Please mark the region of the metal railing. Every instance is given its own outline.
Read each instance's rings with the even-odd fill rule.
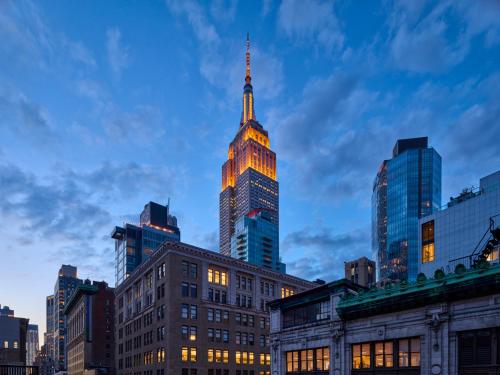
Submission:
[[[453,271],[458,264],[463,264],[467,269],[471,268],[483,257],[487,256],[486,251],[488,250],[490,254],[492,249],[499,246],[499,239],[494,237],[493,232],[499,230],[500,226],[495,223],[495,218],[500,218],[500,213],[489,218],[489,224],[488,228],[476,246],[471,254],[461,257],[450,260],[447,267],[449,272],[453,272]]]
[[[39,368],[38,366],[34,366],[12,365],[2,365],[4,364],[0,365],[0,375],[39,375]]]

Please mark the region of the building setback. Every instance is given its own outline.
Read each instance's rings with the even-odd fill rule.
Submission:
[[[445,209],[438,211],[419,220],[419,271],[431,277],[438,268],[450,273],[459,262],[467,266],[471,266],[493,237],[491,230],[500,227],[500,170],[480,179],[479,190],[466,189],[457,197],[451,198]],[[498,240],[489,255],[489,261],[498,263],[499,259]]]
[[[114,289],[108,287],[107,283],[94,281],[92,285],[88,279],[83,284],[79,285],[67,305],[64,312],[66,317],[67,327],[67,363],[68,375],[99,374],[114,374]]]
[[[231,238],[231,256],[265,268],[279,271],[285,273],[287,267],[279,260],[279,237],[278,228],[272,221],[271,215],[267,210],[261,209],[256,209],[238,219],[235,225],[235,231]]]
[[[418,245],[419,219],[438,210],[441,204],[441,157],[432,147],[428,147],[428,140],[426,136],[421,138],[401,139],[396,142],[391,159],[383,161],[374,181],[372,199],[372,245],[373,255],[377,262],[379,280],[391,279],[396,280],[415,280],[418,272],[419,243]]]
[[[467,271],[464,265],[457,266],[455,272],[447,275],[442,271],[436,272],[434,279],[427,279],[422,273],[414,283],[387,284],[384,289],[364,289],[345,280],[336,281],[306,292],[271,303],[271,374],[310,375],[420,374],[450,375],[497,374],[500,370],[500,335],[500,265],[492,266],[483,261],[477,268]]]
[[[116,362],[117,374],[124,375],[141,373],[147,375],[181,374],[186,375],[269,375],[270,365],[268,302],[278,297],[290,295],[310,288],[316,285],[307,281],[271,270],[267,270],[233,258],[182,243],[166,242],[147,261],[142,264],[121,284],[116,289],[115,305],[116,313]]]
[[[365,257],[360,258],[352,261],[345,262],[344,264],[345,278],[356,284],[366,287],[369,287],[375,284],[376,280],[376,269],[375,271],[376,264],[375,262]]]
[[[247,36],[246,72],[243,96],[243,107],[239,130],[229,146],[227,160],[222,167],[222,190],[220,194],[220,252],[228,256],[235,252],[231,247],[231,240],[235,232],[236,221],[256,209],[265,209],[269,213],[270,221],[275,227],[275,232],[279,234],[279,187],[276,175],[276,155],[270,148],[270,143],[268,133],[256,119],[254,109],[253,88],[251,82],[249,41]],[[271,257],[279,259],[279,248],[277,242],[272,250],[275,254]],[[262,259],[249,253],[248,261],[252,263],[252,259]],[[281,265],[274,263],[275,270],[280,270]]]

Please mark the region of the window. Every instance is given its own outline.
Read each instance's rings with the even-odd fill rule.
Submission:
[[[422,263],[431,262],[435,260],[434,234],[434,220],[430,221],[422,224],[422,232],[421,234],[422,238]]]
[[[189,340],[192,341],[196,341],[197,335],[197,328],[196,326],[192,326],[190,327]]]
[[[400,339],[357,344],[352,344],[352,370],[358,370],[372,368],[415,368],[420,366],[420,338],[406,338]]]
[[[358,344],[352,345],[352,369],[371,368],[370,355],[370,343],[364,344]]]
[[[165,305],[162,305],[157,307],[157,320],[161,320],[164,319],[165,315]]]
[[[250,364],[250,365],[254,364],[254,356],[255,358],[254,352],[240,351],[236,351],[235,354],[235,360],[236,364],[245,364],[243,365]]]
[[[184,297],[188,297],[189,295],[189,283],[185,282],[182,282],[181,287],[181,295]]]
[[[188,339],[189,333],[189,326],[185,325],[184,324],[181,328],[181,335],[182,339]]]
[[[190,318],[193,319],[197,319],[197,306],[195,305],[191,305],[190,308]]]
[[[500,329],[484,329],[482,330],[460,332],[458,336],[458,343],[459,353],[458,357],[460,366],[470,366],[493,365],[495,362],[495,353],[497,353],[497,359],[500,354]]]
[[[330,318],[330,305],[329,301],[324,301],[302,306],[288,310],[283,313],[283,327],[285,328],[292,327],[297,325],[301,325]]]
[[[189,316],[189,305],[185,304],[182,304],[181,307],[181,318],[188,318]]]
[[[8,349],[9,347],[9,343],[6,339],[3,343],[3,347],[4,349]]]
[[[405,339],[399,340],[398,360],[399,367],[420,367],[420,338],[413,338],[411,339]]]
[[[260,365],[270,365],[271,360],[270,358],[270,354],[268,353],[261,353],[260,356]]]
[[[165,277],[166,271],[165,263],[162,263],[161,265],[157,267],[157,279],[159,280]]]
[[[165,361],[166,356],[165,355],[165,348],[161,347],[162,348],[157,349],[157,363],[164,363]]]
[[[197,264],[193,263],[190,263],[190,276],[193,278],[197,278]]]
[[[295,293],[293,289],[289,287],[282,287],[281,290],[281,298],[285,298],[294,295]]]
[[[189,262],[185,261],[182,261],[182,275],[184,276],[188,276],[189,274]]]
[[[165,326],[162,326],[157,328],[157,341],[160,341],[165,339]]]
[[[228,285],[228,277],[227,272],[213,269],[209,267],[208,272],[208,282],[211,283],[226,286]]]
[[[191,362],[195,363],[197,360],[197,349],[194,347],[182,347],[181,350],[181,360],[184,362]]]
[[[190,293],[192,298],[196,298],[197,296],[197,284],[190,284]]]
[[[393,368],[393,342],[375,342],[375,367],[380,367]]]
[[[214,309],[212,308],[208,308],[207,313],[207,317],[208,321],[213,321],[214,319]]]
[[[322,347],[324,348],[308,349],[305,350],[286,352],[286,373],[303,372],[313,372],[322,371],[329,372],[330,364],[329,347]],[[266,365],[270,364],[270,354],[265,354],[265,356],[261,355],[261,364],[265,363]]]

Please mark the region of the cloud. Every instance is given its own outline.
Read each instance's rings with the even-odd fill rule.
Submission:
[[[2,164],[0,168],[0,194],[3,198],[0,203],[0,209],[4,215],[15,216],[23,222],[23,230],[31,235],[39,235],[46,238],[53,239],[61,238],[68,240],[74,240],[79,238],[92,237],[95,230],[99,229],[102,225],[109,222],[110,217],[108,213],[98,205],[87,202],[88,193],[82,190],[70,179],[61,180],[56,183],[43,184],[34,176],[24,172],[14,165]]]
[[[415,73],[441,73],[461,63],[469,53],[474,37],[483,34],[486,47],[491,47],[500,42],[500,3],[495,0],[478,0],[472,7],[468,1],[417,2],[396,1],[390,12],[389,21],[389,28],[392,35],[390,39],[390,53],[396,67],[400,69]]]
[[[52,30],[46,23],[44,15],[34,2],[27,0],[22,1],[0,1],[0,36],[2,40],[0,44],[0,51],[5,56],[9,56],[9,60],[31,67],[36,67],[40,69],[56,71],[60,74],[61,66],[68,66],[67,61],[76,61],[86,66],[95,67],[96,63],[91,51],[81,42],[71,40],[63,33]]]
[[[121,37],[122,37],[120,30],[115,27],[107,30],[106,34],[107,40],[107,47],[108,61],[113,72],[116,78],[120,79],[123,69],[129,65],[130,61],[129,51],[129,47],[122,45]]]
[[[156,167],[134,163],[120,164],[107,162],[91,170],[78,172],[58,166],[46,176],[38,177],[12,164],[0,162],[0,212],[3,218],[8,218],[12,230],[17,232],[18,247],[45,244],[51,249],[47,256],[50,261],[72,263],[95,277],[104,278],[112,272],[114,258],[109,233],[117,217],[112,213],[116,209],[113,202],[128,200],[144,196],[160,201],[180,187],[177,180],[181,179],[178,173],[163,167]],[[32,242],[26,242],[27,237]]]
[[[220,22],[230,23],[234,21],[238,4],[238,0],[213,0],[210,7],[210,12],[213,17]]]
[[[205,45],[217,46],[220,42],[220,38],[214,26],[208,22],[203,9],[200,4],[192,0],[166,0],[166,3],[169,8],[174,14],[186,17],[193,30],[194,33],[197,40]]]
[[[0,128],[9,132],[13,132],[19,136],[26,137],[39,144],[53,143],[57,141],[57,136],[56,136],[47,110],[34,101],[30,100],[27,96],[20,92],[16,92],[11,90],[0,90]]]
[[[329,281],[338,278],[343,277],[343,263],[346,261],[356,259],[362,256],[370,257],[370,231],[361,229],[339,234],[335,234],[331,228],[320,228],[314,229],[307,227],[299,231],[293,232],[286,235],[282,243],[281,248],[285,254],[292,252],[306,255],[287,263],[287,272],[297,276],[312,280],[319,278]]]
[[[431,73],[441,72],[461,62],[469,51],[469,42],[464,35],[459,35],[455,41],[450,41],[446,36],[449,26],[443,17],[448,8],[445,6],[436,6],[429,14],[413,24],[409,22],[404,22],[399,26],[391,43],[391,53],[395,63],[396,67],[413,72],[420,73],[433,72]],[[399,13],[398,17],[403,20],[408,18]]]
[[[200,73],[210,84],[225,91],[228,100],[233,101],[239,100],[244,82],[244,42],[232,43],[226,40],[222,41],[214,25],[209,22],[202,7],[197,3],[190,1],[183,1],[167,0],[166,2],[170,10],[177,15],[186,17],[200,45]],[[283,69],[282,62],[270,52],[265,52],[252,44],[251,48],[252,68],[252,76],[257,78],[253,81],[256,96],[265,99],[271,99],[277,97],[283,91]]]
[[[315,41],[329,52],[333,50],[341,50],[344,44],[344,36],[340,30],[338,21],[334,13],[333,2],[322,2],[314,0],[290,0],[281,2],[278,17],[278,29],[283,32],[289,38],[301,43],[306,43],[311,41]]]

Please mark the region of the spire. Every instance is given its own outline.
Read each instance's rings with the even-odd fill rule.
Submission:
[[[250,46],[249,33],[247,33],[246,46],[246,70],[244,90],[243,97],[243,105],[242,116],[240,126],[242,126],[249,120],[255,120],[254,106],[253,101],[253,89],[251,84],[250,63]]]
[[[251,83],[250,66],[250,45],[249,34],[247,31],[246,48],[246,71],[245,82],[246,84],[250,84]]]

